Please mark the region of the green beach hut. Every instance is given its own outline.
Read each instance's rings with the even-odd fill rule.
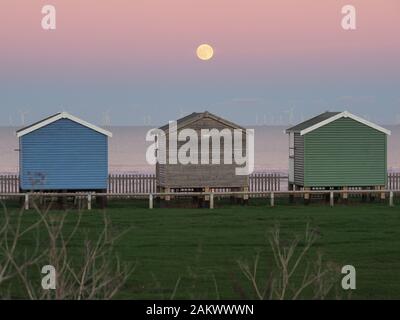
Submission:
[[[381,189],[385,187],[387,178],[387,137],[392,132],[382,127],[348,112],[326,112],[299,124],[286,130],[289,137],[289,190],[309,190],[317,188],[325,188],[344,189],[356,187],[364,189]]]

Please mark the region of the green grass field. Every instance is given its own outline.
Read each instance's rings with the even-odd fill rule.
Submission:
[[[336,206],[332,208],[323,205],[295,206],[279,205],[273,208],[264,205],[242,206],[229,206],[212,210],[206,209],[146,209],[145,203],[133,206],[130,202],[111,203],[107,211],[116,230],[130,229],[118,242],[115,249],[123,262],[137,262],[137,268],[117,297],[124,299],[169,299],[178,281],[175,298],[188,299],[237,299],[245,297],[238,294],[238,287],[243,289],[246,298],[254,298],[249,285],[241,272],[237,263],[238,258],[251,261],[256,253],[262,249],[260,277],[267,278],[267,271],[274,262],[267,241],[267,233],[275,223],[279,223],[284,237],[291,239],[292,235],[303,233],[308,222],[320,229],[321,236],[314,249],[322,251],[325,260],[334,262],[341,266],[348,264],[355,265],[357,272],[357,288],[352,294],[352,298],[373,299],[400,299],[400,212],[398,207],[391,208],[383,204],[365,204],[357,206]],[[101,210],[84,211],[81,229],[95,235],[102,227]],[[71,245],[74,254],[79,254],[84,232],[78,234]],[[31,219],[28,211],[25,215],[27,222]]]

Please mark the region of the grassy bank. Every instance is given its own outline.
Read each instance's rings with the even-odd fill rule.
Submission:
[[[281,225],[282,238],[291,239],[293,234],[302,234],[308,222],[319,229],[320,237],[313,249],[321,251],[326,261],[332,261],[341,266],[347,264],[355,265],[357,272],[357,289],[352,294],[352,298],[383,299],[400,298],[400,213],[398,208],[390,208],[386,205],[374,204],[329,207],[320,205],[304,206],[279,206],[272,208],[265,206],[228,206],[214,210],[202,209],[146,209],[145,204],[133,206],[127,203],[110,203],[107,212],[116,231],[129,230],[117,243],[115,249],[123,262],[137,262],[136,270],[118,295],[118,298],[131,299],[168,299],[172,296],[185,299],[207,298],[212,299],[225,299],[254,298],[248,282],[244,277],[237,263],[239,259],[251,262],[256,252],[261,252],[260,279],[267,279],[269,271],[273,263],[272,253],[267,242],[267,233],[277,222]],[[80,229],[70,244],[72,254],[79,255],[85,232],[94,237],[102,228],[101,210],[85,211]],[[24,214],[24,223],[28,224],[36,218],[32,211]],[[71,212],[66,228],[72,228],[75,215]],[[29,249],[30,243],[29,239],[24,239],[24,246]]]

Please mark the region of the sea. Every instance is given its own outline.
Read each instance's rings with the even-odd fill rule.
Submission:
[[[145,126],[136,126],[126,127],[116,126],[107,128],[113,133],[109,146],[109,169],[110,173],[140,173],[147,174],[155,172],[155,166],[147,164],[146,157],[146,152],[150,143],[146,141],[146,134],[153,127]],[[287,173],[288,169],[288,137],[285,133],[286,126],[254,126],[255,132],[255,172],[272,172]],[[15,132],[18,128],[10,127],[0,127],[0,174],[13,174],[18,172],[18,139]],[[388,170],[395,172],[400,171],[400,125],[395,126],[384,126],[392,131],[392,135],[388,138]]]

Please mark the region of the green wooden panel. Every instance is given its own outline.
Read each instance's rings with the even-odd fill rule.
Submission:
[[[383,133],[349,118],[342,118],[304,135],[305,152],[304,157],[305,178],[304,185],[309,187],[318,186],[333,187],[338,186],[368,186],[385,185],[387,176],[387,136]]]
[[[295,155],[294,158],[294,183],[297,185],[304,185],[304,136],[301,136],[300,133],[295,133],[294,136]]]

